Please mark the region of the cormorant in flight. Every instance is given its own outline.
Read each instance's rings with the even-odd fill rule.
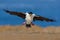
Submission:
[[[12,15],[15,15],[20,17],[24,19],[25,19],[26,27],[31,27],[32,20],[33,21],[37,21],[35,20],[43,21],[52,22],[56,21],[55,20],[47,18],[40,16],[36,15],[31,12],[25,12],[27,13],[21,12],[17,12],[11,11],[4,9],[4,11]]]

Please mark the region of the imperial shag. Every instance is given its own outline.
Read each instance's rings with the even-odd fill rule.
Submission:
[[[40,16],[36,15],[31,12],[24,12],[26,13],[22,12],[17,12],[11,11],[4,9],[4,11],[12,15],[15,15],[20,17],[24,19],[25,19],[26,27],[31,27],[31,25],[32,21],[36,21],[37,20],[41,21],[54,22],[55,20],[47,18]]]

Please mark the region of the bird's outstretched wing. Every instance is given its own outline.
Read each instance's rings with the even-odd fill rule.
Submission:
[[[54,22],[55,20],[47,18],[40,16],[35,16],[34,19],[35,20],[45,21],[50,22]]]
[[[17,12],[11,11],[4,9],[4,11],[12,15],[15,15],[20,17],[24,19],[26,15],[22,12]]]

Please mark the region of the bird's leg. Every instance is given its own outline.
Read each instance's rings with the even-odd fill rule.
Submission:
[[[23,25],[27,24],[25,23],[27,22],[23,22]]]
[[[30,26],[33,25],[35,24],[32,22],[31,22]],[[25,25],[26,23],[27,22],[23,22],[23,25]],[[26,25],[26,26],[27,26],[28,25]]]
[[[32,25],[34,25],[32,21],[31,24]]]

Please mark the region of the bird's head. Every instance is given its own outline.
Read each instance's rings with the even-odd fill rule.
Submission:
[[[34,13],[30,12],[29,12],[30,16]]]

